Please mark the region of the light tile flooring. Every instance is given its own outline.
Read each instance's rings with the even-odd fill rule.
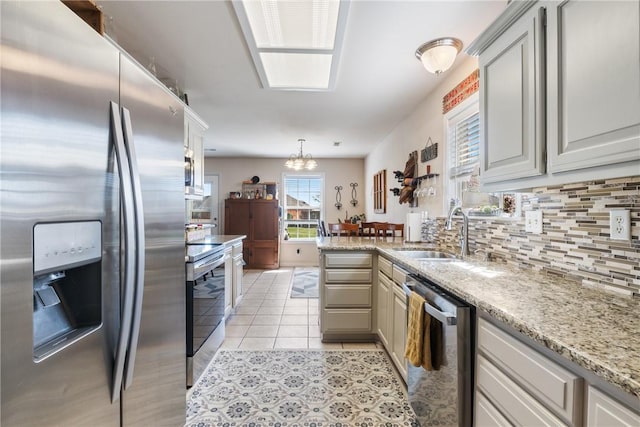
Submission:
[[[272,348],[280,349],[284,348],[299,349],[311,348],[334,349],[338,348],[351,349],[360,349],[381,348],[379,344],[373,343],[322,343],[318,321],[319,309],[319,298],[290,298],[290,291],[294,268],[281,268],[276,270],[245,270],[243,278],[243,291],[244,295],[235,312],[226,322],[226,337],[221,348],[259,349]]]

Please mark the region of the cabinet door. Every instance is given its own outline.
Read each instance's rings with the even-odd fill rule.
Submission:
[[[278,240],[274,241],[254,241],[248,244],[248,248],[250,253],[248,264],[253,268],[278,268],[279,264],[278,257]]]
[[[251,218],[252,224],[250,240],[257,241],[278,241],[278,206],[276,201],[257,200],[252,203],[251,208]]]
[[[391,331],[392,349],[391,356],[403,379],[407,381],[407,361],[404,356],[407,336],[407,300],[406,295],[399,286],[393,284],[393,298],[391,310],[392,332]]]
[[[227,199],[225,202],[225,234],[230,235],[245,235],[249,236],[250,224],[250,200],[236,199]]]
[[[194,186],[197,194],[204,194],[204,140],[202,130],[195,126],[190,126],[189,131],[190,147],[194,154]]]
[[[225,287],[225,318],[228,318],[230,316],[233,306],[233,274],[234,276],[233,267],[232,251],[231,247],[225,248],[225,275],[224,279]]]
[[[550,3],[547,13],[547,43],[548,49],[547,88],[547,114],[549,159],[551,172],[567,171],[590,167],[640,160],[640,68],[640,3],[636,1],[617,1],[605,2],[566,1]]]
[[[376,317],[377,331],[380,339],[386,349],[390,351],[389,343],[390,345],[389,315],[391,304],[391,282],[381,271],[378,274],[377,298],[376,305]]]
[[[588,389],[588,397],[587,418],[586,427],[609,426],[640,426],[640,413],[632,411],[598,390],[590,386]]]
[[[204,133],[208,127],[190,108],[185,107],[185,146],[193,152],[194,174],[193,195],[200,196],[204,195]]]
[[[480,57],[480,90],[481,140],[480,155],[482,172],[481,177],[483,183],[490,183],[545,174],[544,150],[545,138],[544,132],[543,77],[544,63],[543,8],[534,7],[528,11],[483,52]]]
[[[232,283],[233,291],[233,307],[235,308],[241,300],[243,295],[242,276],[243,278],[243,262],[242,257],[236,255],[233,259],[233,285]]]

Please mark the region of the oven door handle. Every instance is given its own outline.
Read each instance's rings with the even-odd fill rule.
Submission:
[[[209,260],[205,259],[193,264],[193,268],[194,278],[195,280],[201,276],[200,272],[207,272],[212,270],[223,264],[224,264],[225,260],[224,256],[220,256],[222,257],[217,257],[213,260]]]
[[[445,324],[451,326],[456,325],[457,321],[456,316],[450,313],[441,311],[431,305],[429,301],[425,301],[424,307],[424,311],[436,319]],[[414,286],[403,283],[402,288],[404,292],[409,297],[413,291]]]
[[[206,260],[206,259],[198,262],[194,264],[194,269],[208,268],[211,269],[215,268],[224,263],[225,259],[224,255],[221,257],[216,258],[213,260]]]

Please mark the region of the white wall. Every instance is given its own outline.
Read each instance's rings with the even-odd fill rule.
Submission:
[[[370,201],[370,195],[365,194],[364,169],[364,159],[316,159],[318,163],[318,168],[312,172],[324,174],[325,180],[324,196],[325,200],[323,213],[326,223],[337,222],[338,218],[344,219],[346,211],[350,215],[365,213],[365,195]],[[242,181],[250,179],[254,175],[258,176],[262,182],[277,182],[281,200],[283,196],[282,177],[283,172],[291,172],[284,165],[285,159],[243,158],[226,158],[206,157],[205,162],[205,174],[215,174],[219,175],[220,213],[221,219],[220,234],[224,234],[224,201],[231,191],[241,191]],[[282,241],[280,261],[282,266],[297,266],[318,265],[318,254],[315,242],[300,242]],[[351,188],[349,184],[353,182],[358,183],[357,196],[358,204],[355,208],[350,205],[351,195]],[[336,196],[335,186],[342,186],[342,209],[338,210],[334,207]]]
[[[436,191],[438,196],[434,198],[420,198],[418,207],[415,211],[427,210],[430,216],[444,216],[443,184],[445,172],[444,165],[446,156],[445,133],[442,109],[442,98],[478,67],[477,58],[469,57],[454,70],[450,70],[440,77],[429,75],[424,78],[438,78],[443,80],[413,112],[397,125],[371,152],[365,160],[365,167],[367,203],[367,219],[374,221],[384,221],[398,223],[405,223],[407,213],[411,211],[408,204],[399,205],[398,197],[393,196],[389,189],[395,187],[401,188],[401,184],[394,179],[393,170],[399,170],[403,172],[410,152],[417,150],[420,156],[420,150],[424,148],[429,137],[438,144],[438,157],[427,163],[419,162],[419,171],[420,175],[426,174],[426,165],[431,164],[431,173],[439,173]],[[383,169],[387,170],[387,214],[374,214],[371,199],[373,183],[373,175]]]

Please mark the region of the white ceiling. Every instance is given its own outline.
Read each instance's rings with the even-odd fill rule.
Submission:
[[[262,89],[232,6],[229,1],[109,1],[97,2],[112,19],[108,25],[118,42],[144,65],[155,59],[159,77],[172,77],[188,95],[190,106],[211,126],[205,136],[205,148],[217,150],[206,155],[234,157],[286,157],[298,151],[298,138],[307,139],[303,150],[317,158],[362,158],[420,103],[439,82],[440,78],[428,73],[414,55],[416,48],[424,42],[443,36],[457,37],[464,43],[463,50],[505,9],[506,0],[437,1],[351,0],[336,87],[333,92],[299,92]],[[454,66],[466,55],[461,52]],[[333,141],[343,142],[334,148]]]

